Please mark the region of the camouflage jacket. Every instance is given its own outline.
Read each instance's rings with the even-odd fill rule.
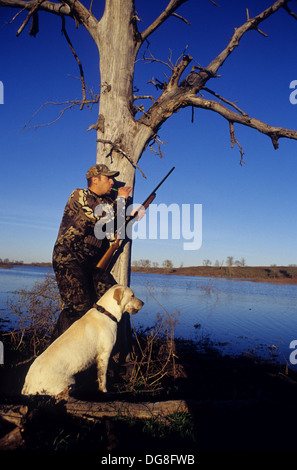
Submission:
[[[97,239],[94,234],[94,228],[97,222],[104,216],[107,222],[106,213],[103,212],[101,216],[94,215],[94,211],[99,204],[106,204],[110,205],[110,220],[114,219],[114,224],[116,220],[117,200],[119,206],[125,204],[125,200],[122,196],[115,201],[107,196],[99,196],[89,189],[75,189],[71,194],[65,208],[58,235],[54,248],[53,258],[54,264],[63,264],[74,261],[78,261],[79,263],[96,264],[109,246],[109,241],[106,237],[102,240]]]

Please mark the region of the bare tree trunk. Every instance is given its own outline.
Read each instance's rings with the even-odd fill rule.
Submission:
[[[104,163],[120,172],[118,180],[134,187],[136,165],[153,133],[149,126],[137,123],[134,118],[133,97],[133,83],[135,60],[141,41],[136,24],[134,5],[134,0],[111,0],[106,2],[104,13],[97,27],[97,33],[94,39],[98,47],[100,58],[100,76],[101,80],[100,103],[98,120],[95,127],[97,131],[97,162]],[[113,268],[112,273],[117,283],[130,286],[131,246],[131,242],[127,242],[124,248]],[[131,343],[131,328],[129,316],[124,315],[119,325],[117,345],[114,352],[120,351],[120,362],[129,358]],[[132,191],[131,204],[133,200],[133,192]],[[114,359],[118,362],[115,354]]]
[[[141,41],[137,30],[134,9],[134,2],[130,0],[111,0],[106,3],[104,14],[98,25],[96,41],[100,56],[100,65],[101,87],[99,117],[96,127],[97,131],[97,162],[108,164],[110,168],[115,168],[120,171],[119,180],[133,186],[135,182],[135,169],[138,161],[146,145],[152,135],[152,131],[150,127],[138,123],[134,120],[133,103],[133,81],[135,60]],[[113,270],[114,276],[118,283],[129,285],[130,281],[130,271],[131,243],[127,243]]]

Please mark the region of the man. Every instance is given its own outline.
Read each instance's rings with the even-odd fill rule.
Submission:
[[[115,219],[117,207],[122,209],[129,194],[132,190],[131,186],[120,187],[115,201],[109,196],[114,183],[113,178],[120,174],[116,171],[110,171],[106,165],[98,164],[91,167],[86,174],[88,189],[74,189],[65,207],[64,213],[53,252],[53,265],[63,307],[53,333],[52,340],[54,340],[60,335],[75,321],[87,312],[92,306],[110,287],[116,283],[111,274],[96,268],[96,264],[109,247],[109,242],[106,237],[102,240],[97,239],[94,234],[95,225],[103,216],[105,223],[108,219],[107,214],[101,211],[101,216],[96,215],[96,207],[101,204],[109,204],[110,210],[110,220]]]

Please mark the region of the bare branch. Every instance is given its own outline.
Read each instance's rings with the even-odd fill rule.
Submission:
[[[58,102],[50,101],[43,103],[24,126],[22,130],[31,129],[37,129],[37,128],[49,126],[59,121],[62,117],[66,111],[79,105],[81,110],[83,105],[91,105],[95,104],[99,102],[100,95],[97,95],[97,97],[93,99],[83,101],[81,100],[69,100],[62,102]],[[58,117],[52,121],[44,124],[39,124],[32,126],[28,126],[34,118],[44,107],[49,105],[61,106],[67,105],[60,111]]]
[[[230,134],[231,142],[231,148],[233,148],[235,143],[237,144],[240,150],[241,159],[240,160],[240,165],[242,166],[243,163],[247,163],[243,160],[244,153],[242,148],[238,141],[235,137],[234,124],[231,120],[229,123]]]
[[[71,16],[71,10],[68,5],[57,3],[52,2],[45,0],[39,7],[40,10],[47,11],[54,14],[61,16],[62,15]],[[13,8],[20,8],[24,10],[31,10],[34,6],[36,4],[36,0],[31,0],[27,1],[23,0],[0,0],[0,6],[5,6]]]
[[[177,87],[178,85],[179,80],[182,74],[192,60],[192,57],[188,55],[184,55],[180,61],[179,63],[176,63],[171,76],[168,83],[168,87]]]
[[[257,119],[253,118],[238,108],[238,112],[231,110],[219,102],[205,99],[184,88],[177,86],[173,90],[166,88],[161,95],[145,114],[138,119],[138,122],[146,125],[157,131],[165,121],[180,109],[191,106],[212,111],[217,113],[224,117],[229,123],[231,134],[231,144],[235,143],[239,146],[241,154],[241,163],[243,163],[243,157],[244,153],[241,146],[235,138],[233,131],[233,125],[236,123],[252,128],[266,135],[270,138],[275,149],[279,147],[278,140],[282,138],[297,140],[297,131],[280,127],[271,126]],[[234,103],[224,101],[234,107]]]
[[[149,63],[153,63],[155,62],[163,64],[171,70],[173,70],[173,66],[174,67],[171,61],[171,54],[168,60],[168,62],[166,62],[153,56],[153,55],[149,49],[148,47],[147,49],[149,56],[150,57],[146,56],[146,49],[144,52],[142,58],[137,59],[135,62],[136,63],[140,61],[144,61]]]
[[[80,23],[83,24],[93,37],[95,36],[95,32],[98,22],[94,15],[77,0],[64,0],[58,3],[48,1],[48,0],[41,1],[37,0],[31,0],[27,1],[23,0],[0,0],[0,6],[7,6],[13,8],[20,8],[24,10],[28,10],[29,12],[40,10],[49,12],[61,16],[70,16]],[[23,26],[25,27],[31,16],[30,13],[25,21],[27,23]]]
[[[133,95],[133,101],[135,101],[141,99],[150,99],[154,104],[155,102],[155,100],[153,96],[149,95],[145,95],[139,96]],[[138,111],[144,113],[142,114],[147,114],[145,110],[144,105],[142,104],[139,106],[135,104],[133,105],[135,112],[135,116]]]
[[[210,0],[210,1],[214,6],[219,7],[221,6],[217,4],[214,0]]]
[[[141,112],[146,115],[146,114],[149,116],[148,112],[147,114],[146,112],[144,108],[144,106],[142,103],[140,106],[136,105],[134,105],[134,109],[135,115],[137,112]]]
[[[222,116],[230,122],[234,123],[238,123],[243,125],[254,129],[270,137],[272,141],[274,148],[277,149],[278,147],[278,142],[279,138],[287,138],[297,140],[297,130],[286,129],[282,127],[277,127],[271,126],[257,119],[251,117],[246,114],[243,115],[235,112],[227,108],[220,103],[213,101],[204,99],[195,95],[187,97],[187,102],[185,105],[185,97],[183,100],[183,106],[193,106],[204,109],[210,110],[216,112]]]
[[[150,58],[145,57],[141,60],[147,60],[151,62],[157,62],[167,66],[171,71],[171,76],[167,78],[166,74],[167,82],[163,80],[163,82],[156,78],[152,78],[152,80],[149,80],[148,83],[152,83],[157,89],[165,90],[170,88],[177,87],[180,78],[183,72],[192,60],[192,57],[183,54],[179,57],[174,65],[172,61],[172,53],[170,50],[170,55],[167,62],[162,61],[155,58],[150,52]]]
[[[106,156],[107,157],[111,155],[113,151],[119,153],[128,160],[131,165],[139,170],[144,178],[147,179],[146,175],[144,173],[133,160],[120,146],[119,143],[104,139],[97,138],[96,141],[105,144],[110,145],[110,149]]]
[[[172,74],[168,82],[151,81],[156,87],[162,89],[162,93],[159,97],[146,112],[146,113],[139,118],[137,122],[147,125],[156,132],[167,119],[181,108],[191,106],[210,110],[222,115],[228,121],[232,148],[236,143],[240,150],[241,158],[240,163],[244,163],[243,157],[244,153],[242,148],[235,136],[234,129],[234,123],[238,123],[254,129],[266,135],[270,138],[275,149],[279,146],[278,142],[280,138],[287,138],[297,140],[297,131],[278,127],[271,126],[257,119],[252,118],[235,104],[209,89],[205,87],[206,82],[211,78],[218,77],[217,72],[226,59],[238,45],[241,38],[246,32],[253,29],[263,34],[258,27],[260,23],[286,5],[289,0],[277,0],[268,9],[251,19],[247,10],[247,21],[240,27],[235,29],[234,33],[227,46],[206,68],[199,66],[193,66],[191,71],[187,77],[179,84],[180,76],[192,59],[188,56],[183,56],[183,59],[173,67]],[[220,102],[205,99],[196,95],[203,89],[220,100]],[[234,110],[230,109],[222,104],[222,102],[232,107]],[[291,12],[286,8],[289,14]]]
[[[297,19],[297,14],[291,11],[287,5],[288,4],[284,5],[284,8],[289,14],[290,15],[294,18]]]
[[[86,86],[85,81],[83,68],[81,62],[74,49],[68,34],[66,30],[65,22],[65,18],[66,17],[62,16],[62,32],[64,35],[73,55],[78,64],[80,73],[80,77],[82,89],[82,103],[80,108],[82,111],[85,101],[86,103]]]
[[[183,17],[182,16],[175,13],[174,13],[170,16],[178,17],[176,18],[180,19],[188,25],[191,25],[191,23]]]
[[[258,29],[258,25],[281,8],[286,6],[286,5],[289,0],[277,0],[268,8],[253,18],[249,18],[249,14],[247,11],[247,21],[241,26],[235,29],[234,33],[225,49],[213,60],[210,63],[206,68],[200,67],[194,67],[200,71],[200,73],[198,73],[193,70],[191,72],[185,79],[181,85],[192,89],[196,93],[202,88],[210,78],[218,77],[217,72],[218,70],[233,51],[239,44],[239,42],[242,37],[247,31],[254,30],[265,36],[267,35]]]
[[[163,154],[161,150],[161,145],[165,145],[165,142],[161,141],[158,135],[154,135],[152,139],[153,141],[149,146],[152,153],[156,153],[159,157],[163,159],[164,158]],[[158,150],[155,150],[153,147],[156,143]]]
[[[240,27],[235,29],[234,33],[227,46],[212,62],[208,65],[207,70],[211,72],[216,73],[223,64],[227,58],[239,44],[239,42],[242,37],[247,31],[255,29],[259,32],[258,25],[278,10],[283,7],[287,4],[288,0],[278,0],[268,8],[255,17],[250,19],[248,14],[248,20]]]
[[[167,83],[164,81],[162,82],[158,79],[154,77],[153,76],[152,80],[149,80],[148,83],[152,83],[156,88],[158,91],[158,89],[162,89],[162,90],[166,89],[166,87]]]
[[[59,103],[50,101],[41,105],[38,109],[24,126],[22,130],[43,127],[45,127],[53,124],[60,120],[66,111],[79,104],[80,104],[79,100],[78,102],[72,101],[74,102],[68,101],[63,102]],[[35,125],[33,126],[29,126],[30,123],[36,115],[40,112],[42,108],[48,105],[55,105],[59,106],[62,105],[66,105],[64,104],[69,104],[69,106],[67,106],[61,110],[57,118],[54,120],[48,123]]]
[[[140,99],[151,99],[154,104],[155,100],[153,96],[149,95],[134,95],[133,98],[134,101]]]
[[[25,11],[25,8],[22,9],[13,16],[13,18],[8,22],[4,24],[12,24],[17,17],[24,11]]]
[[[255,28],[256,30],[265,37],[268,37],[268,35],[256,27]],[[246,8],[247,20],[248,22],[250,19],[249,12],[248,8]]]
[[[35,14],[39,7],[43,2],[45,0],[37,0],[34,5],[31,9],[28,14],[25,20],[17,32],[17,36],[19,36],[26,26],[32,16],[33,16],[33,20],[34,22],[34,17],[33,15]],[[38,30],[33,34],[30,34],[35,36],[37,34]]]
[[[178,7],[187,1],[188,0],[170,0],[170,1],[166,8],[152,24],[142,33],[141,32],[142,43],[151,34],[165,21],[175,12]]]
[[[72,16],[80,23],[84,25],[91,35],[93,35],[93,30],[97,27],[98,21],[91,12],[91,11],[86,8],[79,0],[63,0],[62,2],[63,4],[67,4],[70,8]]]
[[[224,98],[215,92],[206,87],[203,87],[203,91],[204,90],[216,97],[222,101],[233,107],[239,112],[241,113],[239,114],[246,115],[247,117],[247,113],[246,113],[240,109],[236,104],[235,106],[235,102],[232,102]]]
[[[239,44],[240,40],[245,33],[250,30],[255,30],[264,35],[266,34],[259,30],[258,25],[281,8],[285,6],[289,0],[277,0],[275,3],[258,15],[253,18],[249,18],[249,14],[247,11],[247,21],[241,26],[235,29],[234,33],[225,49],[213,60],[210,63],[206,68],[200,66],[196,66],[180,85],[188,88],[192,88],[192,92],[196,93],[205,86],[206,82],[211,78],[220,77],[216,74],[218,70],[233,51]],[[199,69],[199,73],[194,70]]]

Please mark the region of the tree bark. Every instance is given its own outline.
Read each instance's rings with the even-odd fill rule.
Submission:
[[[134,118],[133,97],[133,82],[135,61],[137,53],[142,41],[137,29],[134,7],[134,2],[130,0],[111,0],[106,3],[104,13],[98,25],[96,40],[100,57],[100,67],[101,87],[99,113],[98,121],[96,125],[97,133],[97,162],[104,163],[120,172],[119,180],[128,185],[134,186],[136,165],[147,143],[151,138],[153,133],[150,127],[137,123]],[[131,244],[127,243],[113,270],[114,277],[119,284],[130,285],[130,266]]]

